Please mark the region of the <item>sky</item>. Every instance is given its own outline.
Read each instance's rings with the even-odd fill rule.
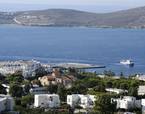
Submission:
[[[81,10],[93,12],[108,12],[120,10],[132,8],[141,6],[145,6],[145,0],[0,0],[0,10],[5,11],[9,11],[26,10],[44,9],[57,8],[65,8]]]

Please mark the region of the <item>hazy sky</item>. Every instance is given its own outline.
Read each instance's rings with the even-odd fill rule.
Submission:
[[[127,5],[131,6],[129,5],[138,5],[136,4],[140,5],[145,4],[145,0],[0,0],[0,3],[19,3],[34,4],[54,4],[59,5],[57,4],[62,5],[62,4],[65,5],[63,4],[80,5],[84,5],[88,4],[92,5],[97,4],[95,5],[100,4],[115,4],[113,5],[118,4]]]
[[[100,12],[120,10],[122,9],[126,9],[141,6],[145,6],[145,0],[0,0],[0,10],[21,10],[38,9],[55,8],[66,8],[77,9],[91,11]]]

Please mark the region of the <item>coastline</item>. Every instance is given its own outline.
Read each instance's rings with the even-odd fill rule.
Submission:
[[[36,28],[34,27],[38,28],[36,27],[49,28],[88,28],[92,29],[90,28],[97,29],[124,29],[129,30],[127,29],[132,30],[145,30],[145,27],[109,27],[105,26],[107,27],[103,26],[105,27],[93,26],[78,26],[80,25],[76,26],[67,26],[63,25],[65,26],[60,25],[62,26],[52,25],[26,25],[20,24],[14,23],[16,24],[13,23],[11,24],[0,24],[0,28],[2,26],[10,26],[25,27],[32,27]]]

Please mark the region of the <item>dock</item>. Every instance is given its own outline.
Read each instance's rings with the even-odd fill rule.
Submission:
[[[106,68],[106,66],[100,65],[84,64],[85,63],[59,63],[61,64],[56,64],[51,67],[56,68],[62,68],[66,69],[70,68],[83,69],[93,69],[102,68]]]

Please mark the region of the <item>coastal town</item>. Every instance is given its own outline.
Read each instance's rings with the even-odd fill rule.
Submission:
[[[101,74],[97,74],[97,72],[88,72],[82,69],[103,67],[105,66],[94,66],[87,64],[79,64],[73,63],[59,64],[55,65],[45,64],[35,60],[20,60],[16,61],[1,61],[0,64],[0,114],[61,114],[145,114],[145,75],[137,74],[127,77],[122,73],[117,77],[114,72],[110,71],[105,71]]]
[[[145,33],[145,0],[0,0],[0,114],[145,114]]]

